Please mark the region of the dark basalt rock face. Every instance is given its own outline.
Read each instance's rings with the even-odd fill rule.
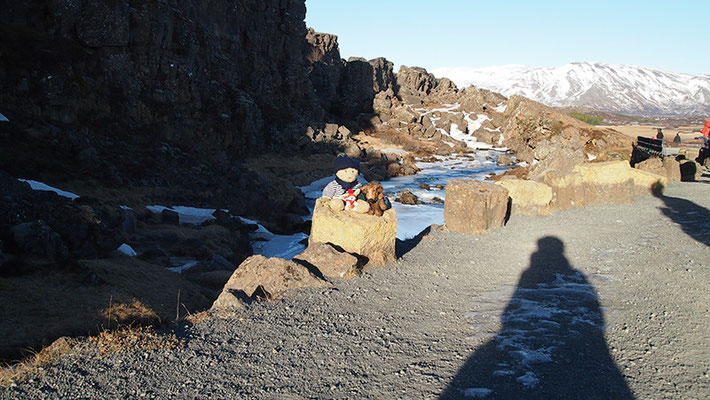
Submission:
[[[0,124],[0,168],[14,176],[42,180],[61,186],[61,182],[73,180],[90,181],[100,185],[128,189],[138,188],[151,192],[150,201],[228,207],[236,213],[272,218],[283,212],[304,212],[302,194],[289,183],[274,187],[238,165],[245,157],[272,152],[292,152],[304,138],[309,120],[322,121],[326,112],[316,100],[308,73],[308,62],[304,54],[306,29],[304,0],[251,0],[235,2],[220,0],[141,1],[115,0],[96,2],[73,0],[52,0],[25,2],[0,0],[0,105],[11,123]],[[279,196],[268,196],[278,190]]]
[[[5,260],[9,265],[0,261],[0,275],[10,272],[27,272],[37,267],[71,265],[71,259],[85,259],[106,257],[121,244],[122,237],[118,226],[119,218],[118,211],[100,204],[89,206],[59,196],[53,192],[33,191],[27,183],[18,181],[0,170],[0,238],[6,254]]]
[[[303,0],[257,0],[234,2],[212,0],[154,1],[150,2],[118,0],[96,2],[55,0],[51,1],[17,2],[4,1],[0,25],[3,40],[0,49],[4,61],[0,67],[0,100],[6,114],[23,125],[86,129],[88,138],[109,137],[127,142],[143,139],[162,140],[181,147],[239,155],[269,150],[295,139],[272,133],[293,122],[293,115],[302,115],[311,108],[303,47],[305,7]]]

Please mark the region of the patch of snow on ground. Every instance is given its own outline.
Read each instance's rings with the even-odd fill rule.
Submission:
[[[116,250],[121,253],[122,253],[131,257],[133,257],[137,256],[137,254],[133,248],[127,244],[123,242]]]
[[[163,210],[168,210],[176,212],[178,214],[180,223],[198,225],[208,220],[215,219],[213,215],[216,209],[208,209],[183,206],[178,206],[168,207],[157,205],[150,206],[146,206],[146,208],[155,213],[162,213]]]
[[[460,105],[459,103],[454,103],[456,104],[444,104],[443,107],[429,110],[428,111],[432,113],[435,112],[451,112],[455,110],[459,109]]]
[[[505,112],[507,108],[507,103],[500,103],[502,104],[498,106],[493,108],[494,111],[501,113]]]
[[[483,114],[477,116],[476,120],[471,119],[471,114],[466,113],[464,119],[468,125],[468,131],[471,135],[476,131],[481,128],[482,124],[486,121],[491,119],[487,115]]]
[[[73,193],[62,190],[45,184],[44,183],[32,180],[18,179],[18,181],[24,182],[28,183],[33,190],[44,191],[50,191],[55,193],[63,197],[69,198],[72,200],[74,200],[80,196]]]
[[[255,254],[259,254],[268,257],[275,257],[287,259],[291,259],[305,250],[306,245],[301,242],[309,236],[303,233],[298,233],[291,235],[280,235],[272,233],[256,221],[240,217],[241,221],[247,224],[254,224],[258,226],[257,230],[250,233],[250,237],[253,241],[252,246]]]
[[[378,151],[381,153],[389,153],[399,155],[405,155],[409,153],[405,150],[396,148],[385,148]]]
[[[494,392],[490,389],[486,388],[468,388],[470,389],[465,389],[463,393],[465,397],[478,398],[484,398],[493,393]]]
[[[536,387],[539,382],[539,380],[533,372],[529,371],[523,375],[517,378],[516,377],[516,381],[520,383],[527,388],[532,388]]]
[[[197,261],[190,261],[176,267],[168,267],[167,269],[173,272],[180,273],[181,273],[195,266],[200,262]]]
[[[454,139],[465,143],[470,148],[477,150],[487,150],[494,149],[500,151],[507,151],[507,148],[496,148],[492,145],[483,142],[479,142],[476,137],[471,134],[480,128],[484,121],[491,119],[487,116],[482,114],[475,120],[470,119],[470,114],[464,113],[464,119],[467,123],[467,129],[469,133],[466,133],[461,130],[457,124],[451,124],[450,132],[440,128],[436,130]],[[501,143],[497,144],[500,146]],[[449,145],[453,147],[450,143]]]
[[[277,257],[289,259],[305,250],[305,245],[298,243],[309,237],[301,232],[293,235],[278,235],[272,233],[256,221],[240,217],[244,223],[257,225],[258,229],[249,234],[251,240],[254,253],[268,257]],[[212,215],[216,209],[207,209],[183,206],[177,206],[169,207],[158,205],[153,205],[145,207],[155,213],[160,213],[166,209],[174,211],[179,215],[180,223],[198,225],[208,220],[215,219]],[[177,267],[170,269],[180,272],[187,268]]]

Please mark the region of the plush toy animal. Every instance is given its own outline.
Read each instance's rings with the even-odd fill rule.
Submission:
[[[337,211],[344,210],[352,210],[361,213],[368,213],[370,206],[368,202],[357,198],[360,193],[360,187],[363,186],[356,181],[359,174],[359,163],[356,159],[351,158],[344,154],[340,154],[334,161],[335,180],[331,181],[323,190],[322,197],[327,197],[331,199],[330,203],[330,207]]]
[[[359,198],[363,199],[368,202],[370,206],[368,213],[371,215],[382,216],[384,212],[391,207],[389,200],[384,195],[384,190],[380,182],[372,181],[360,189],[361,191]]]

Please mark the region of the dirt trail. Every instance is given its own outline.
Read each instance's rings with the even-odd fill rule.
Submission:
[[[474,398],[687,399],[706,398],[710,392],[710,199],[710,182],[671,184],[663,197],[642,197],[633,205],[602,206],[559,212],[549,217],[513,217],[506,226],[479,237],[433,232],[395,263],[368,272],[363,278],[337,284],[335,289],[301,290],[282,301],[256,304],[230,319],[211,319],[195,325],[180,326],[177,333],[187,339],[183,347],[146,352],[124,352],[101,358],[73,352],[30,382],[0,391],[0,398],[238,398],[263,399],[334,398]]]

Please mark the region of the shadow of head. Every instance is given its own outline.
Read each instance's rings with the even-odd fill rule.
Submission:
[[[563,256],[564,252],[564,244],[559,238],[550,236],[545,237],[541,238],[537,241],[539,251],[543,252],[550,255],[556,255]]]
[[[565,250],[564,243],[558,237],[548,236],[539,239],[537,243],[538,247],[537,251],[531,255],[529,268],[521,275],[519,286],[525,288],[533,288],[542,283],[549,283],[555,281],[560,274],[565,275],[575,273],[564,254]]]
[[[651,187],[651,192],[653,196],[658,197],[662,197],[666,187],[660,180],[654,183]]]

